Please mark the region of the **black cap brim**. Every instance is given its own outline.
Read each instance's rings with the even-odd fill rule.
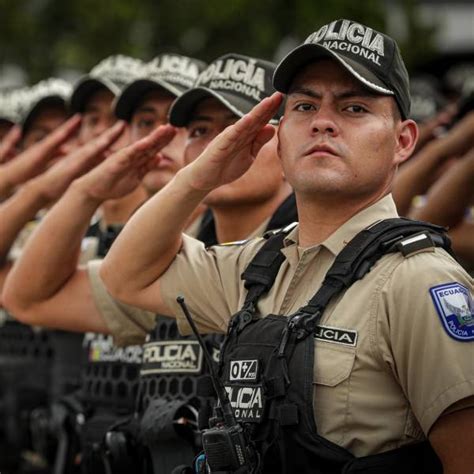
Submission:
[[[118,97],[115,104],[114,110],[116,117],[123,120],[130,121],[135,110],[148,92],[159,89],[163,89],[173,95],[178,97],[183,93],[184,89],[170,84],[164,81],[159,80],[141,79],[133,82],[123,90],[123,91]]]
[[[63,107],[66,113],[68,112],[66,100],[62,97],[54,95],[55,96],[48,96],[43,98],[36,103],[34,105],[27,113],[23,118],[21,122],[23,133],[28,130],[30,126],[32,121],[37,113],[44,107]]]
[[[319,44],[309,43],[300,46],[292,51],[280,62],[275,71],[273,77],[273,84],[276,90],[287,93],[296,74],[301,68],[318,59],[327,58],[336,59],[351,75],[365,86],[376,93],[384,95],[396,95],[385,84],[363,65],[355,61],[351,58],[339,52],[337,53]]]
[[[101,79],[86,77],[76,85],[70,99],[70,108],[73,113],[83,112],[88,101],[95,92],[102,88],[106,88],[116,96],[120,93],[119,87],[111,81],[105,79]]]
[[[181,95],[173,104],[170,111],[170,116],[169,120],[171,124],[177,127],[186,127],[192,118],[194,110],[199,102],[207,98],[215,98],[239,118],[251,111],[255,104],[235,95],[223,92],[219,92],[203,87],[199,87],[190,90]]]

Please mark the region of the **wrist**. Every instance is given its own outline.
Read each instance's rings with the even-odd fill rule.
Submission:
[[[194,184],[193,175],[193,168],[191,164],[179,170],[176,174],[173,180],[180,191],[184,193],[197,202],[201,202],[213,189],[205,190],[201,189]]]
[[[96,196],[91,192],[89,187],[85,181],[81,177],[72,182],[66,194],[71,194],[75,196],[76,199],[80,200],[82,204],[88,208],[92,208],[96,209],[102,205],[105,200]]]
[[[24,196],[30,201],[34,203],[38,210],[43,208],[47,206],[51,203],[51,199],[50,199],[37,178],[33,178],[20,187],[18,193],[20,193]]]

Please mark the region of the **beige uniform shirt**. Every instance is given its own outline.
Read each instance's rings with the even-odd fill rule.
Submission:
[[[335,301],[331,302],[321,320],[327,338],[315,339],[314,394],[314,411],[319,434],[359,456],[383,452],[417,440],[424,439],[435,421],[452,404],[461,400],[461,406],[473,405],[474,383],[474,342],[461,342],[450,337],[443,325],[430,293],[431,288],[457,281],[472,293],[472,279],[443,249],[431,249],[406,258],[399,253],[384,256],[362,280],[355,283]],[[189,335],[190,329],[175,299],[178,294],[182,294],[201,332],[225,331],[230,318],[243,304],[246,294],[240,276],[263,243],[260,238],[239,246],[215,246],[206,250],[200,241],[184,236],[183,247],[161,280],[162,298],[177,316],[180,330]],[[304,249],[298,249],[298,228],[294,229],[287,237],[282,251],[286,258],[269,293],[259,301],[258,309],[261,315],[272,313],[288,315],[299,309],[315,294],[335,257],[354,235],[377,220],[397,216],[396,208],[390,195],[352,218],[320,245]],[[356,336],[354,345],[335,340],[342,330]]]
[[[146,336],[155,326],[155,313],[122,303],[111,296],[107,290],[99,274],[101,264],[103,260],[94,260],[87,263],[87,269],[88,273],[95,305],[104,318],[109,329],[113,337],[113,341],[116,346],[126,346],[144,343]],[[193,221],[186,231],[187,235],[194,236],[198,233],[202,217],[201,216]]]

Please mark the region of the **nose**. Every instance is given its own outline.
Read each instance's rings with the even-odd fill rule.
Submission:
[[[336,136],[339,132],[339,127],[337,124],[335,116],[335,111],[333,111],[329,105],[320,104],[322,105],[319,108],[314,114],[312,118],[311,125],[311,130],[312,134],[326,134],[332,136]]]

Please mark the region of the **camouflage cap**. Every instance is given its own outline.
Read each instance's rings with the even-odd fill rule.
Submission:
[[[115,55],[106,58],[92,68],[88,74],[84,76],[75,84],[70,103],[72,112],[83,112],[88,100],[98,90],[102,88],[108,89],[114,96],[118,96],[127,85],[138,77],[140,77],[144,63],[138,59],[122,55]]]
[[[191,88],[201,72],[205,69],[206,64],[199,60],[182,55],[165,53],[158,56],[144,66],[141,77],[129,84],[123,91],[118,98],[115,107],[115,113],[118,118],[129,121],[135,109],[146,94],[152,90],[163,89],[177,97],[181,96],[184,92]]]

